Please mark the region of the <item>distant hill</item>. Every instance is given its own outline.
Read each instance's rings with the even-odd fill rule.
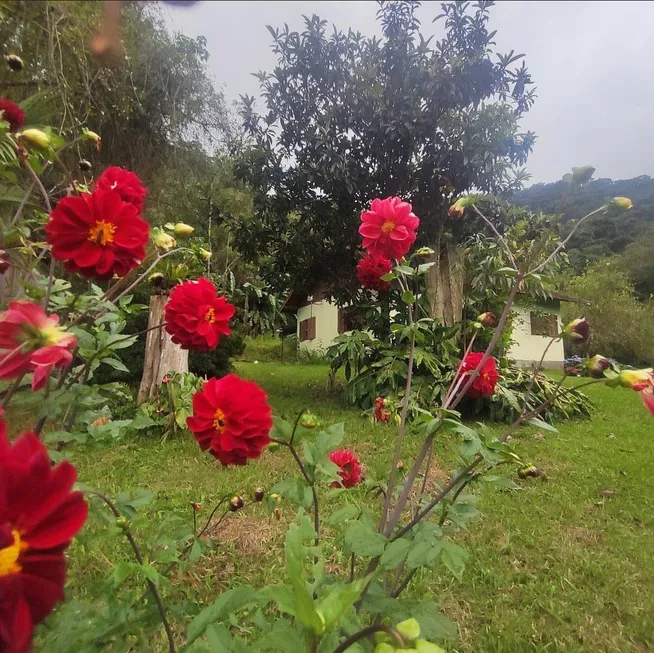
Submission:
[[[647,231],[654,229],[654,178],[644,175],[632,179],[624,180],[599,179],[589,182],[581,188],[572,188],[564,181],[546,184],[536,184],[514,195],[513,200],[518,206],[526,206],[532,211],[560,216],[562,234],[568,234],[571,227],[570,221],[579,219],[612,197],[623,196],[631,198],[635,206],[629,212],[613,217],[598,215],[592,217],[579,228],[567,246],[571,264],[580,272],[588,263],[603,257],[621,253],[631,243],[637,240]]]

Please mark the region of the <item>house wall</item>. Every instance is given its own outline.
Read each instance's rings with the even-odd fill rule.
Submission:
[[[316,317],[316,337],[312,339],[299,342],[300,349],[309,351],[322,350],[326,349],[338,335],[338,310],[336,306],[325,300],[323,300],[299,308],[297,314],[297,335],[299,341],[300,327],[300,322],[311,317]]]
[[[557,302],[543,306],[536,307],[518,304],[514,305],[513,310],[514,314],[512,338],[513,342],[509,350],[509,356],[515,359],[518,365],[528,368],[539,361],[550,339],[549,337],[532,335],[531,330],[531,319],[530,314],[533,309],[557,315],[558,332],[560,333],[562,329],[560,310],[560,303]],[[543,360],[543,367],[552,369],[563,367],[564,349],[562,340],[553,342]]]

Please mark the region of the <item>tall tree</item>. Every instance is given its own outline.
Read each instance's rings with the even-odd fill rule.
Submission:
[[[491,2],[481,1],[471,7],[470,3],[449,3],[442,5],[446,36],[434,43],[422,35],[416,14],[417,2],[381,2],[378,17],[384,34],[381,39],[335,30],[328,36],[326,21],[307,16],[303,33],[269,27],[279,62],[272,72],[257,73],[268,110],[265,115],[256,114],[254,98],[244,96],[242,116],[255,145],[242,162],[241,172],[257,191],[256,207],[259,218],[244,225],[240,234],[241,248],[255,256],[266,250],[274,256],[274,276],[285,281],[284,272],[295,282],[320,280],[331,284],[337,297],[345,301],[352,289],[348,287],[357,254],[359,214],[374,196],[399,195],[411,202],[421,221],[420,232],[424,243],[434,246],[440,264],[432,268],[431,295],[433,312],[449,321],[460,318],[463,277],[460,251],[456,246],[471,227],[447,220],[447,208],[456,196],[472,189],[502,194],[520,186],[527,175],[516,167],[524,164],[536,137],[531,132],[519,133],[518,121],[534,100],[532,80],[519,54],[498,55],[488,25]]]

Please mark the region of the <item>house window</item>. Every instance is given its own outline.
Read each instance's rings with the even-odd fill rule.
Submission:
[[[338,333],[341,334],[353,330],[363,330],[365,327],[365,320],[362,314],[357,314],[356,308],[338,308]]]
[[[555,337],[558,333],[558,320],[556,314],[549,314],[531,311],[530,314],[531,335],[547,337]]]
[[[309,318],[301,321],[299,325],[299,338],[300,342],[313,339],[316,337],[316,316]]]

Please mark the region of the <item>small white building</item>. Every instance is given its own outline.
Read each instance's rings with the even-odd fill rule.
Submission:
[[[538,362],[551,337],[561,332],[562,327],[560,304],[564,301],[587,304],[587,302],[556,292],[551,292],[552,299],[536,303],[524,297],[518,299],[513,308],[513,321],[512,342],[508,353],[520,367],[529,367]],[[328,292],[326,287],[318,285],[311,292],[295,291],[290,294],[281,310],[297,315],[297,334],[300,350],[319,352],[326,350],[338,335],[362,326],[349,319],[348,310],[337,306],[326,299]],[[563,343],[560,339],[551,345],[543,360],[543,367],[552,369],[562,368],[565,356]]]

